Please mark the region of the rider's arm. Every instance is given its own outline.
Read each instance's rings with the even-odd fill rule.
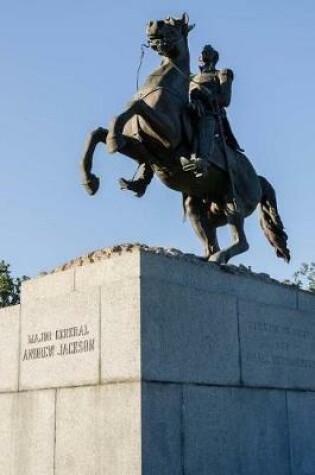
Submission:
[[[228,107],[231,101],[232,91],[232,84],[234,77],[233,71],[229,69],[224,69],[219,72],[220,87],[221,85],[220,91],[220,95],[219,100],[220,106],[224,107]]]

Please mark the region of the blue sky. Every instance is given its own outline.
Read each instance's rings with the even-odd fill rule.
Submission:
[[[0,257],[11,263],[13,272],[32,276],[91,250],[124,242],[136,242],[178,248],[185,252],[201,254],[202,248],[188,223],[182,224],[181,195],[167,189],[156,178],[141,201],[118,188],[117,181],[120,176],[130,177],[135,170],[135,163],[121,155],[108,155],[104,147],[100,146],[95,157],[95,169],[102,179],[100,192],[92,199],[83,192],[78,169],[79,159],[87,133],[97,126],[106,126],[111,118],[121,112],[135,91],[136,73],[146,22],[151,19],[159,19],[171,14],[175,16],[187,11],[196,28],[190,33],[191,69],[197,71],[199,50],[206,43],[212,43],[220,52],[219,68],[230,67],[235,73],[232,103],[228,112],[235,133],[258,172],[268,178],[276,188],[280,213],[287,229],[293,262],[288,266],[277,258],[260,231],[257,212],[246,221],[246,229],[251,248],[247,253],[234,260],[235,264],[241,263],[280,279],[289,278],[302,261],[314,261],[314,214],[315,128],[314,124],[315,100],[314,84],[315,72],[315,5],[313,0],[285,0],[202,2],[153,0],[149,2],[120,0],[115,2],[72,0],[45,2],[34,0],[26,2],[12,0],[1,4],[0,39],[1,74],[0,79],[0,145],[1,181],[0,192],[1,248]],[[146,52],[140,81],[160,62],[154,52]],[[230,242],[228,227],[218,233],[222,244]]]

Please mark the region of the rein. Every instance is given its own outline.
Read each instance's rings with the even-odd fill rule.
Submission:
[[[197,85],[202,89],[208,91],[208,89],[204,86],[193,79],[192,75],[187,76],[172,60],[171,58],[168,58],[171,64],[177,71],[188,83],[192,82]]]
[[[147,45],[146,43],[141,44],[140,50],[141,49],[138,68],[137,67],[136,83],[136,87],[137,93],[139,90],[139,81],[140,73],[143,63],[145,53],[145,49],[143,48],[150,48],[150,44],[148,39]],[[171,58],[168,58],[170,62],[170,63],[177,71],[188,83],[192,82],[196,84],[202,89],[207,90],[203,85],[194,80],[192,76],[186,74],[175,64]],[[170,89],[166,88],[163,88],[171,92],[176,96],[179,97],[179,95]],[[181,36],[177,38],[176,37],[174,43],[176,43],[181,37]],[[153,89],[152,92],[157,89],[163,89],[161,86],[160,88]],[[143,97],[147,97],[147,94],[144,96]],[[150,91],[149,90],[148,95]]]
[[[180,102],[184,102],[185,101],[183,97],[172,89],[164,86],[158,86],[143,92],[139,92],[138,90],[136,101],[144,99],[152,93],[158,90],[162,90],[166,91],[170,93],[177,98]]]
[[[145,43],[141,44],[140,50],[140,54],[139,63],[137,70],[136,83],[136,90],[139,91],[139,83],[140,71],[143,63],[145,52],[145,48],[150,48],[150,41],[148,38],[147,43]],[[162,40],[161,45],[159,46],[163,46],[172,44],[176,44],[182,37],[182,35],[178,35],[170,41],[171,40]],[[167,59],[169,59],[171,64],[177,69],[180,74],[186,78],[186,75],[174,64],[170,58]]]
[[[136,90],[139,91],[139,82],[140,72],[143,62],[145,53],[145,49],[143,48],[148,48],[150,47],[149,44],[147,44],[143,43],[142,45],[141,43],[141,51],[139,61],[138,70],[137,68],[136,85]]]
[[[137,69],[136,80],[137,99],[140,100],[146,97],[157,90],[166,90],[172,94],[182,102],[183,102],[183,97],[181,96],[173,90],[169,88],[160,86],[149,90],[142,95],[139,91],[139,84],[140,72],[143,64],[145,52],[145,48],[150,48],[150,44],[149,39],[146,45],[146,43],[141,44],[140,51],[140,55],[138,67]],[[190,81],[198,83],[185,74],[169,57],[170,64],[180,73],[180,75],[186,79],[189,84]],[[174,39],[174,43],[178,42],[182,36],[179,36]],[[165,41],[164,44],[168,44]]]

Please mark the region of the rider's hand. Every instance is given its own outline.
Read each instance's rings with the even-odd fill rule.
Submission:
[[[219,79],[221,84],[228,81],[233,81],[234,77],[234,74],[232,70],[230,69],[223,69],[218,72]]]

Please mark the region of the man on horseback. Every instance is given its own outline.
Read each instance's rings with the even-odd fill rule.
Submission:
[[[213,152],[215,136],[218,135],[217,119],[217,115],[220,114],[226,143],[233,149],[237,151],[243,151],[240,147],[232,131],[224,109],[229,106],[231,99],[233,77],[234,79],[233,71],[229,69],[217,70],[215,67],[219,59],[219,53],[210,45],[205,45],[202,51],[199,59],[200,63],[200,73],[193,77],[190,86],[190,102],[189,107],[194,127],[194,140],[192,158],[184,163],[184,169],[193,169],[196,176],[201,177],[207,175],[207,168]],[[153,176],[153,172],[149,163],[142,163],[139,168],[133,180],[120,179],[120,188],[132,191],[139,197],[143,196]]]
[[[199,59],[200,63],[200,73],[192,78],[190,90],[190,109],[195,127],[195,136],[192,157],[189,164],[184,165],[184,169],[194,169],[197,177],[206,176],[208,166],[214,151],[214,145],[215,137],[219,135],[218,120],[222,120],[223,132],[224,136],[222,139],[233,149],[237,151],[243,151],[240,147],[232,131],[224,109],[229,106],[232,93],[233,71],[229,69],[217,70],[216,65],[219,59],[219,53],[210,45],[205,45],[202,51]]]
[[[207,45],[203,48],[200,59],[200,73],[193,78],[190,73],[188,35],[194,26],[189,24],[188,14],[184,13],[181,18],[169,17],[163,20],[147,22],[146,33],[150,48],[164,58],[161,65],[150,74],[125,111],[114,118],[108,129],[100,127],[91,132],[86,143],[81,162],[81,168],[84,188],[92,196],[98,191],[100,180],[92,171],[94,150],[99,143],[105,143],[109,153],[119,152],[140,163],[136,176],[130,181],[121,179],[121,187],[142,196],[154,173],[166,187],[183,194],[184,207],[196,233],[205,246],[205,259],[224,265],[233,257],[246,251],[249,247],[244,230],[244,219],[251,214],[258,205],[260,212],[260,223],[264,233],[278,255],[288,262],[290,258],[290,252],[287,246],[287,236],[278,212],[275,191],[268,181],[257,174],[248,158],[238,153],[240,149],[227,121],[225,109],[230,103],[233,74],[231,70],[215,70],[219,55],[211,46]],[[220,250],[217,238],[217,228],[229,224],[232,234],[232,244]]]

